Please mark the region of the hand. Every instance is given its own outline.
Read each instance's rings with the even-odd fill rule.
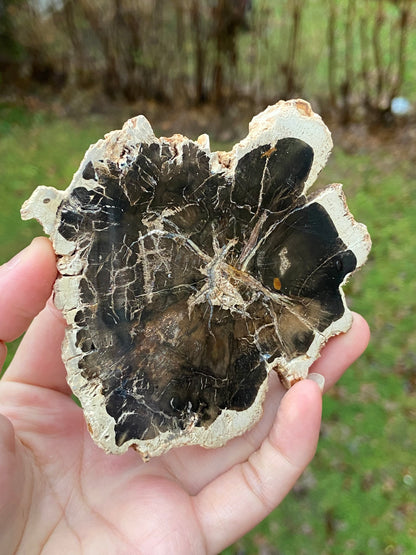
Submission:
[[[285,392],[274,374],[271,378],[263,418],[252,430],[219,449],[209,450],[198,447],[183,447],[146,463],[132,450],[121,456],[107,455],[94,444],[88,433],[81,410],[72,400],[59,352],[64,332],[64,321],[49,299],[56,275],[55,258],[49,240],[37,239],[15,259],[0,268],[0,364],[4,363],[6,351],[4,343],[13,340],[28,329],[14,358],[0,384],[0,521],[1,553],[86,554],[188,554],[217,553],[246,533],[280,503],[313,457],[317,444],[321,414],[321,391],[313,380],[304,380]],[[369,336],[367,323],[355,314],[353,328],[346,334],[331,339],[312,370],[325,376],[326,388],[334,384],[344,371],[365,349]]]

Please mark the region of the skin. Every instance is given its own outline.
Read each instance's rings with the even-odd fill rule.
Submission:
[[[285,497],[314,455],[318,439],[321,417],[321,389],[311,378],[298,383],[286,392],[275,375],[270,377],[270,385],[263,418],[252,430],[219,449],[211,450],[195,447],[176,449],[145,464],[133,450],[121,456],[107,455],[94,444],[87,431],[81,409],[72,401],[60,355],[60,346],[64,332],[64,321],[49,299],[56,274],[55,257],[49,241],[38,237],[32,244],[0,269],[0,364],[4,363],[6,352],[5,342],[13,340],[27,330],[19,349],[0,383],[0,530],[2,553],[54,554],[59,553],[84,554],[194,554],[217,553],[241,537],[269,514]],[[329,341],[312,371],[325,377],[325,390],[332,386],[353,361],[364,351],[369,339],[368,326],[361,316],[355,315],[351,331]]]

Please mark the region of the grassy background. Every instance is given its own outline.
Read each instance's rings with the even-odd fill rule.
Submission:
[[[326,398],[324,404],[324,422],[317,456],[294,490],[280,507],[251,533],[226,551],[226,555],[250,553],[299,555],[306,554],[416,554],[416,473],[414,420],[416,415],[416,281],[414,277],[416,236],[414,232],[416,199],[416,166],[394,145],[375,148],[361,148],[350,153],[336,146],[329,164],[318,180],[322,184],[343,181],[350,207],[357,219],[367,224],[373,240],[373,248],[369,262],[347,287],[350,306],[366,316],[372,329],[372,341],[367,351]],[[108,130],[121,125],[122,119],[95,116],[76,121],[56,118],[41,112],[33,113],[0,105],[0,157],[2,168],[0,183],[0,263],[5,261],[30,241],[41,230],[37,222],[21,222],[19,215],[20,205],[39,184],[65,188],[89,144],[99,138]]]

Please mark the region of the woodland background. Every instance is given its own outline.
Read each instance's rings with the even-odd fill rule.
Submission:
[[[33,93],[36,86],[47,86],[51,93],[73,95],[74,91],[102,92],[108,99],[130,102],[147,99],[164,103],[187,105],[210,103],[222,108],[243,100],[250,104],[262,104],[276,99],[306,95],[318,102],[324,111],[336,110],[344,124],[358,117],[387,118],[392,99],[402,94],[406,96],[414,94],[408,74],[415,78],[415,68],[408,67],[415,59],[414,15],[410,0],[282,0],[168,0],[1,0],[0,6],[0,73],[3,87],[12,93],[22,92]]]
[[[317,456],[292,493],[270,517],[224,553],[269,555],[416,554],[416,464],[415,460],[416,378],[416,233],[416,3],[409,0],[49,0],[0,0],[0,264],[42,232],[36,222],[21,222],[18,209],[38,184],[66,188],[88,145],[113,128],[120,128],[126,118],[143,112],[159,134],[185,133],[193,139],[205,131],[211,134],[212,149],[228,149],[246,134],[248,122],[255,113],[281,98],[304,97],[322,115],[332,131],[335,145],[330,161],[318,179],[317,187],[341,181],[355,219],[366,222],[374,243],[368,264],[347,285],[348,304],[367,318],[373,331],[370,347],[324,400],[324,419]],[[10,357],[17,346],[10,344]]]

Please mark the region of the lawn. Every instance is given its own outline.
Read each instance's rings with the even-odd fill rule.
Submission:
[[[226,555],[261,553],[287,555],[403,554],[416,553],[416,457],[414,422],[416,415],[416,283],[414,278],[416,237],[414,231],[416,200],[416,170],[414,165],[390,147],[364,149],[350,155],[337,146],[329,163],[319,179],[320,185],[342,181],[352,210],[358,220],[366,223],[373,238],[373,249],[368,264],[347,286],[349,304],[367,318],[372,329],[372,341],[366,353],[349,371],[324,401],[324,420],[317,456],[294,490],[281,506],[251,533],[226,551]],[[32,113],[3,106],[0,110],[0,156],[2,168],[0,184],[0,263],[4,262],[41,231],[37,222],[21,222],[19,214],[20,206],[36,186],[42,184],[65,189],[88,146],[113,127],[121,125],[122,120],[94,117],[72,121],[41,113]]]
[[[280,507],[254,531],[225,553],[257,553],[273,545],[266,553],[306,555],[371,554],[416,554],[416,452],[414,423],[416,416],[416,282],[414,275],[416,248],[416,236],[414,232],[416,200],[416,170],[412,162],[398,159],[392,150],[378,150],[352,155],[335,148],[331,161],[320,177],[320,183],[343,181],[351,210],[359,220],[367,224],[373,240],[371,258],[362,272],[354,277],[347,289],[350,307],[366,316],[372,330],[372,340],[366,353],[348,372],[324,401],[324,420],[317,456],[295,489]]]

